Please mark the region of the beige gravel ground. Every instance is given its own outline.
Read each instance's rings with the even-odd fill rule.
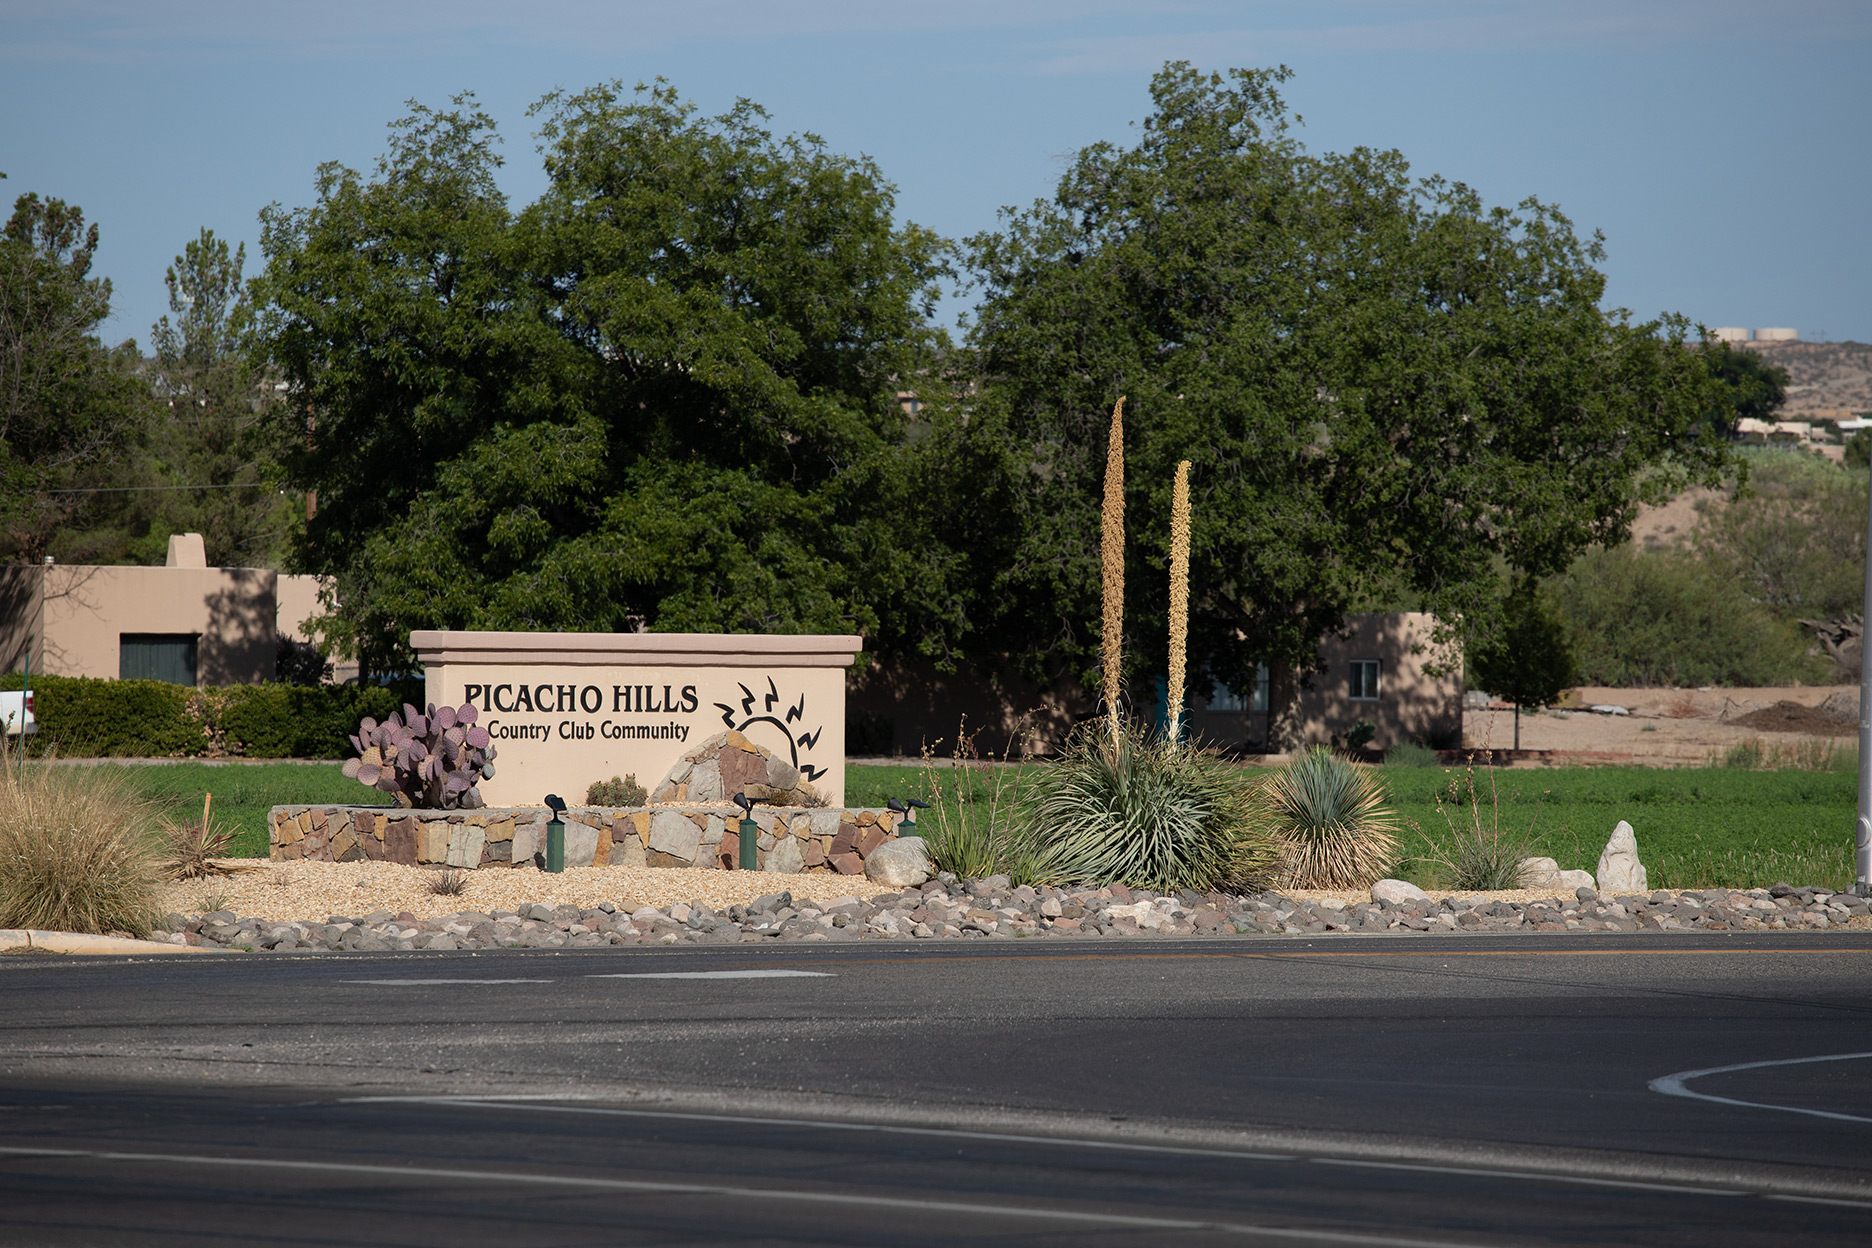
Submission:
[[[1706,766],[1719,761],[1729,748],[1752,739],[1771,749],[1788,750],[1809,742],[1819,749],[1852,749],[1853,739],[1762,731],[1734,725],[1733,719],[1785,700],[1815,707],[1835,692],[1856,694],[1856,685],[1720,688],[1704,690],[1583,688],[1577,691],[1580,706],[1613,705],[1628,709],[1623,717],[1582,710],[1523,712],[1519,725],[1522,749],[1555,751],[1554,765],[1589,763],[1671,767]],[[1464,747],[1473,749],[1510,747],[1515,739],[1512,710],[1468,710],[1464,716]]]
[[[823,874],[782,875],[694,869],[618,867],[571,868],[557,876],[529,868],[467,872],[465,892],[452,896],[433,894],[427,889],[435,870],[380,862],[328,863],[302,861],[274,864],[232,876],[164,886],[162,909],[191,915],[215,908],[265,920],[321,920],[331,915],[359,916],[380,910],[431,918],[465,911],[513,910],[527,903],[593,905],[606,900],[627,909],[701,900],[716,910],[785,889],[823,901],[841,895],[871,896],[887,891],[863,878]],[[1288,890],[1291,897],[1315,900],[1334,897],[1349,904],[1370,899],[1365,890]],[[1489,896],[1511,901],[1573,896],[1572,890],[1511,890]],[[1433,898],[1475,894],[1427,889]]]
[[[435,869],[380,862],[328,863],[303,861],[269,864],[245,873],[163,886],[162,910],[193,914],[212,908],[228,909],[241,916],[278,920],[323,919],[331,915],[361,916],[381,909],[428,919],[469,910],[515,909],[522,903],[573,904],[586,908],[608,900],[622,908],[700,900],[717,909],[787,889],[822,900],[843,895],[870,896],[883,890],[862,877],[827,874],[781,875],[757,872],[615,866],[570,868],[557,876],[528,867],[467,871],[465,892],[450,897],[429,892]]]

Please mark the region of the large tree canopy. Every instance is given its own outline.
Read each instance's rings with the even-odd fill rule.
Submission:
[[[134,376],[135,350],[129,343],[113,353],[97,335],[109,313],[110,281],[89,274],[99,235],[97,224],[87,226],[80,207],[30,193],[20,196],[0,235],[0,553],[34,563],[47,552],[58,529],[79,511],[88,496],[77,491],[93,486],[115,452],[134,442],[152,410],[146,387]]]
[[[1312,666],[1319,638],[1363,605],[1415,605],[1474,623],[1499,613],[1501,569],[1552,573],[1588,544],[1618,540],[1640,502],[1688,476],[1712,480],[1729,452],[1702,420],[1717,398],[1705,359],[1677,318],[1641,324],[1601,308],[1600,242],[1580,240],[1559,210],[1531,199],[1512,210],[1487,206],[1465,185],[1412,175],[1398,152],[1311,155],[1293,136],[1277,86],[1286,70],[1204,75],[1179,62],[1152,81],[1153,108],[1134,147],[1100,143],[1082,150],[1051,200],[1004,214],[1003,229],[971,239],[972,263],[985,293],[972,334],[975,394],[965,422],[926,444],[933,476],[963,455],[975,508],[936,537],[977,561],[972,592],[960,609],[977,634],[1040,665],[1062,658],[1088,673],[1096,639],[1099,505],[1103,435],[1112,401],[1125,394],[1132,563],[1127,638],[1139,639],[1131,670],[1161,672],[1168,497],[1176,460],[1192,459],[1191,658],[1194,672],[1246,688],[1258,660],[1290,673]]]
[[[321,168],[315,205],[263,214],[266,271],[257,283],[263,343],[289,386],[281,413],[293,481],[317,492],[317,512],[303,531],[302,566],[338,578],[337,640],[375,668],[405,660],[410,627],[872,631],[908,574],[889,522],[889,463],[906,430],[896,391],[940,341],[926,323],[946,249],[931,233],[892,223],[893,191],[869,161],[833,155],[812,135],[775,140],[752,103],[703,119],[663,84],[630,93],[613,84],[537,104],[549,189],[517,215],[497,191],[494,125],[465,95],[449,111],[412,107],[371,178],[333,164]]]

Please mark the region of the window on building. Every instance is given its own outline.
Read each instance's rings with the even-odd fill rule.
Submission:
[[[1352,701],[1375,701],[1379,699],[1380,679],[1380,661],[1373,659],[1352,660],[1350,665],[1349,696]]]
[[[198,636],[193,634],[120,634],[120,679],[152,679],[193,687],[197,682]]]
[[[1256,682],[1252,693],[1245,695],[1225,685],[1217,683],[1213,695],[1206,704],[1210,711],[1241,713],[1266,713],[1268,706],[1268,694],[1269,674],[1266,665],[1259,665],[1257,669]]]

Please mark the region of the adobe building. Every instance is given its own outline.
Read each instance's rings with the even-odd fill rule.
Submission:
[[[317,577],[282,574],[269,569],[207,567],[202,535],[190,533],[170,537],[166,566],[13,565],[0,570],[0,670],[19,671],[29,660],[32,672],[66,676],[158,679],[191,686],[215,686],[263,682],[274,679],[279,634],[306,641],[301,624],[320,613]]]
[[[1042,754],[1057,750],[1074,724],[1098,714],[1097,697],[1065,676],[1044,688],[1010,669],[988,673],[943,675],[927,665],[875,665],[852,678],[847,739],[854,755],[916,756],[927,746],[936,757],[950,757],[960,730],[983,757],[1017,756],[1025,745]],[[1461,648],[1434,642],[1435,617],[1422,612],[1349,615],[1345,633],[1320,643],[1321,668],[1304,680],[1289,728],[1289,745],[1329,744],[1336,735],[1342,742],[1364,722],[1373,726],[1369,748],[1382,751],[1404,740],[1455,747],[1461,741],[1463,684]],[[1192,697],[1185,724],[1197,740],[1250,753],[1266,751],[1268,740],[1268,683],[1266,669],[1254,690],[1215,689],[1209,698]],[[1160,723],[1165,711],[1160,681],[1134,709]]]

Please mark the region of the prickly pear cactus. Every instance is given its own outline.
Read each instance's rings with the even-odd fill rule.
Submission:
[[[470,702],[458,708],[429,706],[425,713],[406,703],[401,714],[393,712],[382,723],[366,716],[350,740],[359,755],[343,763],[343,774],[393,796],[399,808],[472,809],[485,805],[476,787],[480,779],[494,775],[492,760],[496,753],[487,731],[476,724],[477,710]]]

